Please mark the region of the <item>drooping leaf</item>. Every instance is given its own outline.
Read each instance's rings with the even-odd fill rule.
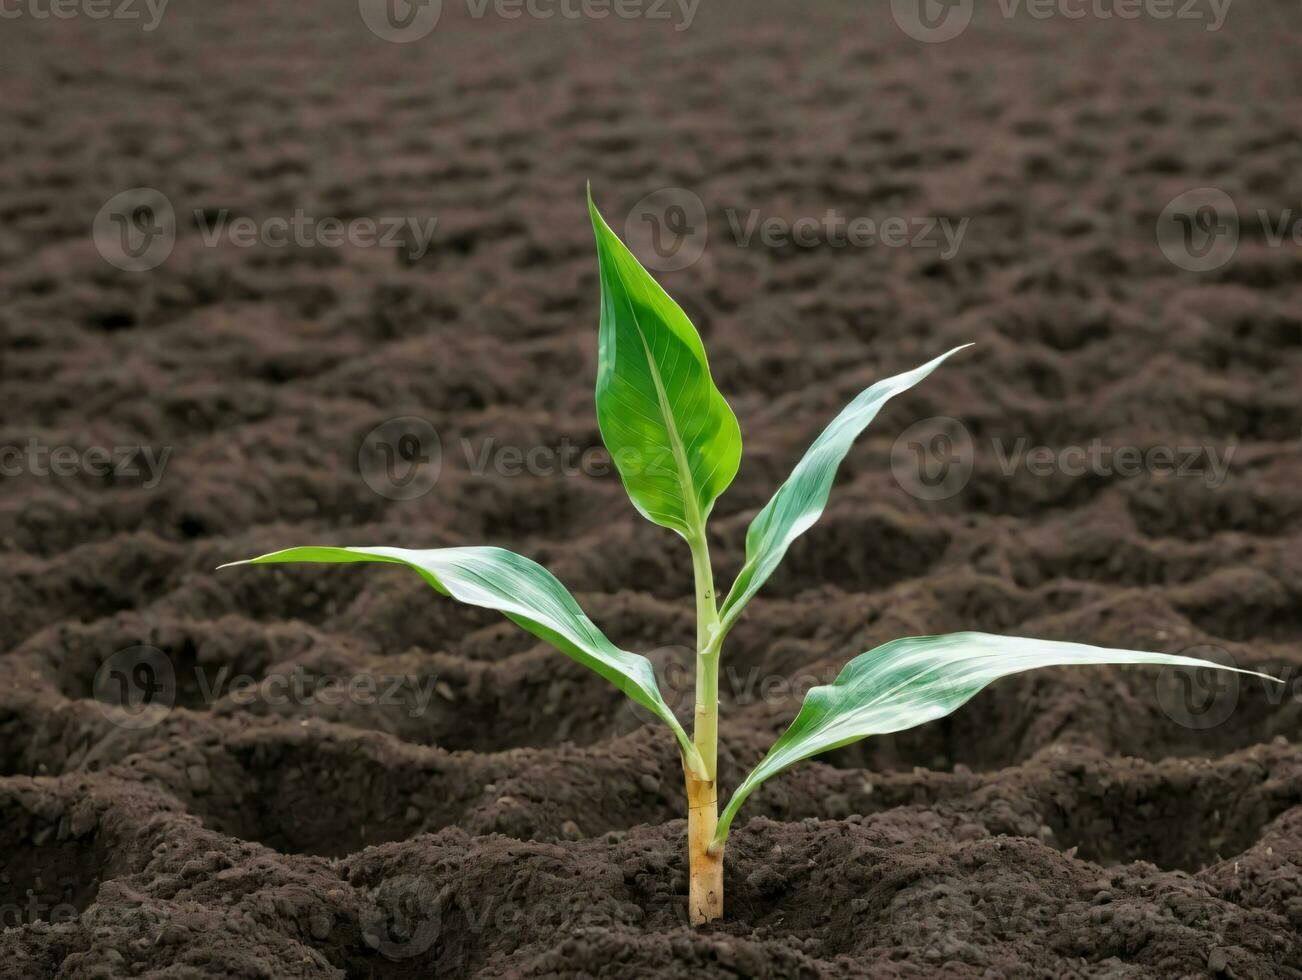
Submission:
[[[871,422],[890,398],[907,390],[925,378],[948,357],[970,345],[966,343],[908,372],[877,382],[859,394],[819,435],[788,478],[750,524],[746,537],[746,561],[720,609],[720,616],[724,630],[729,629],[746,605],[775,570],[791,544],[815,523],[823,512],[838,468],[856,438]]]
[[[698,767],[700,757],[659,692],[652,664],[644,657],[619,649],[593,624],[562,584],[546,568],[516,553],[493,547],[467,547],[421,550],[382,547],[298,547],[231,564],[376,562],[402,564],[416,571],[434,590],[468,604],[499,611],[526,630],[610,681],[630,698],[655,714],[671,728],[691,766]]]
[[[601,291],[598,371],[596,397],[599,428],[632,502],[646,518],[689,538],[699,534],[717,497],[728,487],[738,470],[742,441],[736,418],[711,377],[703,345],[692,323],[605,223],[589,193],[588,202],[597,245]]]
[[[946,635],[902,638],[882,645],[851,660],[831,685],[812,687],[793,723],[738,787],[721,814],[714,841],[723,842],[739,807],[762,782],[800,761],[870,736],[906,730],[951,714],[997,678],[1040,667],[1110,664],[1153,664],[1222,669],[1273,679],[1265,675],[1186,656],[1096,647],[1082,644],[964,632]]]

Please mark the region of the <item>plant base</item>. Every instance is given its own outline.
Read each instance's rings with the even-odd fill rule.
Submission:
[[[717,782],[696,780],[689,772],[686,776],[686,787],[688,803],[689,899],[689,917],[692,925],[700,925],[721,917],[723,910],[723,853],[711,855],[708,850],[713,839],[717,822]]]

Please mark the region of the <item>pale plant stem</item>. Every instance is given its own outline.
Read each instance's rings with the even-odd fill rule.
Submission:
[[[722,914],[723,898],[722,851],[710,850],[717,823],[718,672],[722,637],[707,542],[703,531],[690,540],[694,568],[698,627],[697,636],[696,687],[693,742],[703,761],[709,779],[700,781],[687,771],[689,869],[689,913],[692,924],[699,925],[717,918]]]
[[[692,545],[697,611],[697,650],[694,742],[703,759],[708,775],[713,779],[716,775],[717,743],[719,644],[716,640],[719,624],[708,546],[703,533]]]

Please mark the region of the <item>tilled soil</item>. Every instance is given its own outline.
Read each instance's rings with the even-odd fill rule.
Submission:
[[[0,172],[1,447],[144,447],[167,458],[161,477],[10,467],[0,487],[0,976],[28,978],[673,976],[1302,977],[1302,602],[1302,252],[1261,229],[1302,207],[1302,9],[1265,0],[1232,8],[1219,31],[1184,19],[1005,19],[984,8],[961,38],[938,46],[908,40],[882,5],[703,4],[692,24],[470,16],[454,3],[422,42],[391,45],[366,32],[353,5],[178,5],[152,33],[117,20],[12,19],[0,36],[5,167]],[[1003,680],[948,720],[841,750],[774,780],[747,802],[727,846],[726,917],[709,928],[687,928],[682,780],[671,739],[595,676],[492,615],[456,607],[399,568],[213,568],[290,544],[505,545],[550,566],[618,645],[651,654],[673,705],[690,708],[691,566],[681,540],[639,518],[593,451],[577,474],[554,456],[595,450],[596,264],[582,196],[586,178],[614,226],[649,191],[687,187],[705,203],[711,239],[700,262],[660,277],[697,322],[747,443],[741,472],[712,519],[721,582],[740,567],[746,525],[824,423],[864,386],[970,339],[978,343],[886,409],[847,458],[825,517],[798,545],[730,637],[724,666],[721,783],[733,787],[793,716],[803,690],[888,638],[969,628],[1165,651],[1198,649],[1286,679],[1282,689],[1132,668],[1045,671]],[[438,217],[427,255],[386,248],[206,245],[193,213]],[[729,218],[817,215],[969,218],[960,249],[740,245]],[[149,273],[119,272],[95,251],[90,222],[110,196],[145,185],[174,203],[181,232],[169,259]],[[1153,230],[1167,200],[1204,185],[1226,189],[1245,221],[1233,259],[1200,275],[1167,261]],[[427,421],[442,445],[437,484],[412,500],[376,491],[358,465],[369,431],[405,415]],[[970,479],[943,500],[920,491],[895,440],[910,424],[940,415],[960,421],[973,447]],[[1126,473],[1006,465],[1018,448],[1094,445],[1169,449],[1175,462]],[[155,709],[123,718],[105,704],[144,662],[176,679]],[[557,449],[522,468],[513,454]]]

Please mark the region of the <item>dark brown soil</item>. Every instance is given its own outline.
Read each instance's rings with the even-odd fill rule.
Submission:
[[[1183,189],[1223,186],[1245,215],[1302,211],[1302,9],[1268,0],[1235,5],[1218,32],[1197,21],[984,17],[944,46],[908,40],[881,3],[707,3],[688,31],[642,22],[472,18],[454,2],[423,42],[389,45],[366,32],[354,4],[177,4],[154,33],[114,20],[11,20],[0,31],[0,381],[0,446],[145,446],[172,451],[162,479],[21,473],[0,478],[0,934],[0,976],[20,978],[793,977],[1302,977],[1302,252],[1247,228],[1231,262],[1203,275],[1175,268],[1155,243],[1156,216]],[[680,540],[638,518],[613,476],[473,472],[461,447],[595,447],[596,266],[582,196],[587,178],[614,225],[649,191],[685,186],[707,203],[712,237],[701,262],[660,277],[697,321],[747,444],[740,476],[716,509],[714,549],[723,583],[739,568],[746,523],[825,422],[863,386],[971,339],[979,344],[884,412],[848,458],[828,509],[729,638],[721,778],[731,788],[793,716],[801,690],[893,636],[971,628],[1173,652],[1204,645],[1289,681],[1282,691],[1243,680],[1214,725],[1180,715],[1180,679],[1139,668],[1039,672],[1001,681],[949,720],[842,750],[772,781],[744,809],[728,846],[726,917],[702,931],[685,926],[684,795],[672,743],[598,678],[492,616],[457,608],[399,569],[213,568],[288,544],[505,545],[548,564],[619,645],[653,653],[673,704],[691,695],[680,666],[692,637],[690,564]],[[413,261],[390,249],[206,247],[190,216],[196,207],[253,215],[438,216],[430,253]],[[931,250],[741,247],[727,238],[726,208],[780,215],[954,216],[972,221],[957,256],[942,262]],[[1005,476],[993,446],[1235,447],[1223,486],[1186,474]],[[174,254],[152,273],[124,273],[97,255],[89,227],[106,199],[136,185],[163,190],[183,218]],[[396,415],[426,418],[442,437],[442,475],[429,494],[396,502],[370,489],[357,466],[366,433]],[[917,500],[892,475],[892,445],[912,422],[941,414],[962,420],[976,445],[971,481],[948,500]],[[125,727],[105,708],[105,662],[141,646],[161,651],[176,678],[172,709]],[[401,679],[393,699],[242,696],[215,678]]]

